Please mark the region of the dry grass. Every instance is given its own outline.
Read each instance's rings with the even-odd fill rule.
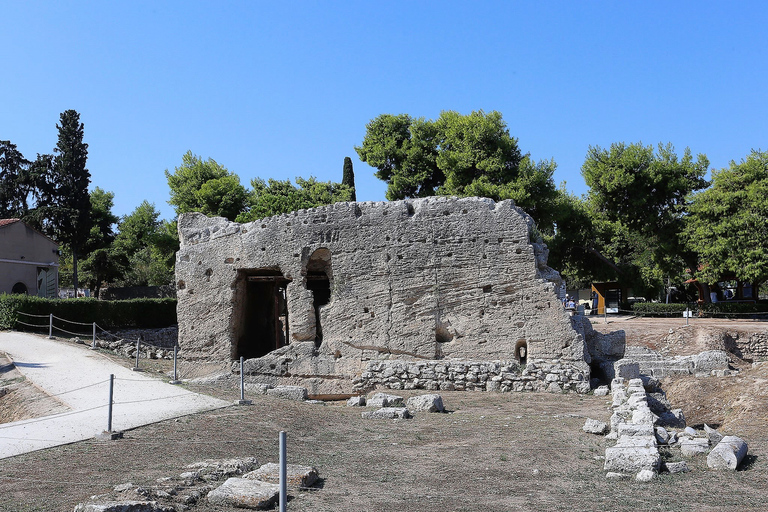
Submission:
[[[585,434],[580,430],[587,416],[606,421],[611,413],[605,397],[533,393],[498,394],[477,392],[442,393],[449,414],[418,414],[414,420],[380,421],[360,419],[360,409],[336,404],[321,406],[256,396],[252,406],[235,407],[166,421],[129,431],[118,441],[88,441],[0,460],[0,511],[68,511],[91,495],[109,493],[114,486],[126,482],[152,487],[157,478],[180,475],[186,465],[199,460],[254,456],[262,463],[277,462],[279,430],[288,432],[288,462],[317,466],[322,480],[319,490],[292,491],[289,511],[381,511],[410,510],[427,512],[528,510],[533,511],[765,511],[765,491],[768,487],[766,409],[752,416],[741,415],[740,431],[723,430],[728,434],[742,435],[750,445],[750,457],[743,471],[717,472],[707,469],[703,458],[688,462],[694,470],[687,474],[663,476],[649,484],[605,480],[601,457],[608,443],[602,437]],[[693,388],[707,393],[734,392],[727,400],[735,400],[741,388],[756,383],[757,373],[743,382],[728,378],[697,379],[686,389],[676,384],[673,401],[694,399]],[[225,399],[239,398],[235,389],[204,389]],[[229,510],[211,506],[202,501],[189,511],[206,512]],[[152,371],[167,371],[166,363],[155,361]],[[698,407],[694,402],[682,406]],[[180,496],[190,491],[179,489]]]

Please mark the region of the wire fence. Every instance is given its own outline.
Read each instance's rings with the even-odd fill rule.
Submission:
[[[694,306],[686,310],[668,311],[641,311],[629,309],[615,308],[600,308],[599,313],[597,309],[585,309],[583,315],[590,317],[597,317],[601,318],[606,317],[615,321],[624,321],[636,318],[683,318],[687,320],[720,319],[747,320],[764,321],[768,320],[768,311],[764,312],[757,311],[745,312],[709,311]]]
[[[65,319],[52,314],[46,315],[32,314],[18,311],[16,315],[21,315],[26,320],[16,319],[16,324],[32,329],[47,330],[49,338],[53,337],[55,333],[62,333],[79,338],[90,338],[94,348],[98,342],[132,345],[140,344],[141,346],[164,350],[173,350],[173,346],[162,345],[149,342],[141,336],[134,339],[122,337],[103,328],[95,322],[89,323]],[[82,327],[90,327],[87,332]],[[78,330],[70,325],[82,328]]]

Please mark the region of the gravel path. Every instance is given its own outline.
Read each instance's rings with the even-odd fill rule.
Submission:
[[[69,412],[28,420],[0,424],[0,459],[36,450],[89,439],[107,429],[110,374],[114,376],[112,431],[121,431],[164,420],[204,411],[226,407],[232,403],[199,394],[118,365],[102,355],[83,346],[23,333],[11,332],[0,332],[0,351],[5,352],[14,363],[18,371],[39,388],[69,407]]]

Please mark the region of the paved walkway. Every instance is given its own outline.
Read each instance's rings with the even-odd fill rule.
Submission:
[[[107,428],[110,373],[114,375],[112,430],[119,431],[190,414],[229,406],[231,403],[188,391],[183,388],[118,365],[103,355],[84,346],[18,332],[0,332],[0,351],[8,354],[19,372],[38,387],[70,407],[68,412],[36,419],[0,424],[0,459],[41,449],[93,438]]]

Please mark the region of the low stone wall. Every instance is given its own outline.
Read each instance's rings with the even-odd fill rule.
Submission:
[[[734,341],[743,358],[756,359],[768,359],[768,333],[764,332],[760,332],[751,334],[747,337],[738,336]]]
[[[473,390],[499,392],[522,391],[578,392],[585,393],[590,390],[588,369],[555,360],[551,361],[537,360],[521,369],[520,365],[513,361],[472,361],[451,359],[420,361],[388,360],[371,361],[358,379],[353,380],[354,389],[359,391],[379,386],[400,390],[404,389],[449,390]]]

